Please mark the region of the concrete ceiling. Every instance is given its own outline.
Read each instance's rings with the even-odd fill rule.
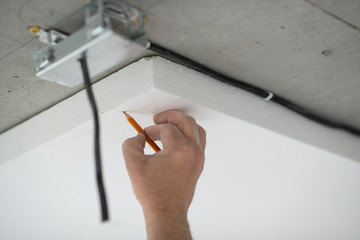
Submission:
[[[358,93],[360,89],[360,0],[275,0],[271,1],[261,0],[248,1],[186,0],[128,0],[133,4],[144,10],[148,19],[147,26],[150,39],[154,42],[184,55],[222,73],[269,90],[305,107],[324,117],[360,128],[360,97]],[[54,27],[69,33],[73,32],[83,25],[83,2],[71,0],[60,1],[50,0],[26,0],[22,1],[2,0],[0,4],[0,107],[0,133],[46,109],[79,91],[83,87],[69,88],[35,78],[33,55],[39,46],[36,39],[28,33],[27,26],[38,25],[44,28]],[[135,60],[153,54],[145,51],[120,64],[120,68]]]

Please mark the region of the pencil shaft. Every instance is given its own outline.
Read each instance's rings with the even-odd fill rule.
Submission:
[[[146,141],[155,152],[157,152],[161,150],[156,144],[146,133],[136,121],[128,114],[124,112],[125,115],[128,121],[134,128],[138,133],[140,133],[144,134]]]

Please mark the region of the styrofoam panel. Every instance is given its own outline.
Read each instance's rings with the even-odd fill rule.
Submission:
[[[194,239],[357,239],[360,235],[358,225],[360,214],[360,194],[358,190],[360,186],[360,164],[356,162],[273,132],[222,113],[199,105],[181,97],[153,88],[100,114],[102,151],[105,186],[107,191],[111,222],[104,224],[100,224],[100,212],[94,172],[93,143],[93,122],[89,120],[40,145],[12,160],[0,165],[0,191],[3,195],[0,199],[0,239],[145,239],[145,226],[141,209],[133,194],[122,156],[121,145],[125,139],[136,135],[136,131],[131,127],[120,110],[127,110],[144,127],[152,124],[152,114],[169,109],[178,109],[194,117],[207,131],[207,143],[205,167],[199,182],[189,214],[191,229]],[[147,146],[146,153],[151,154],[152,150]]]

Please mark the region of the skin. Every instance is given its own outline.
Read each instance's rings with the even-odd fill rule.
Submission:
[[[163,149],[157,153],[150,155],[144,155],[145,139],[144,134],[139,134],[132,138],[127,139],[123,144],[123,153],[127,169],[135,195],[141,205],[145,218],[147,235],[150,240],[155,239],[159,240],[166,239],[192,239],[187,218],[187,213],[193,197],[196,185],[204,166],[204,162],[205,158],[204,153],[206,142],[206,132],[193,118],[178,111],[165,111],[154,116],[154,122],[156,125],[144,129],[147,134],[154,140],[160,140],[163,145]]]

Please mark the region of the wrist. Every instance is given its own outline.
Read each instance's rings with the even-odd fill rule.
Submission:
[[[188,221],[187,220],[187,211],[183,210],[178,210],[160,209],[143,209],[145,220],[148,219],[171,219],[180,219]]]
[[[157,209],[155,210],[151,210],[143,211],[145,218],[147,235],[149,240],[154,239],[158,240],[167,239],[191,239],[191,235],[187,218],[187,211],[173,211],[165,209]]]

